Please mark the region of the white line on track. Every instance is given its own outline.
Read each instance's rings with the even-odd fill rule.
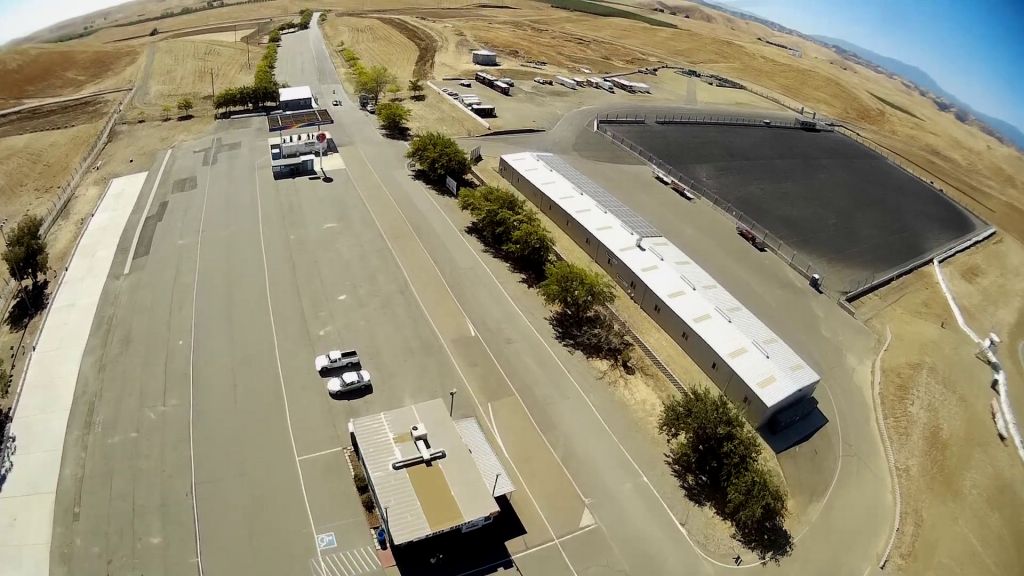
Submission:
[[[446,352],[466,388],[469,392],[478,410],[482,416],[485,412],[468,380],[462,370],[441,333],[437,327],[403,264],[375,213],[371,207],[360,187],[356,183],[354,178],[352,182],[367,209],[379,230],[385,242],[402,272],[415,298],[419,304],[442,346]],[[538,513],[551,534],[553,538],[557,538],[540,507],[534,501],[534,505],[538,511]],[[558,546],[563,558],[573,575],[576,576],[576,572],[560,544]],[[523,485],[524,490],[529,494],[529,490],[523,477],[516,471]],[[369,165],[361,151],[357,146],[356,150],[359,151],[367,165]],[[378,182],[387,193],[387,189],[380,181],[379,177],[377,177]],[[510,463],[515,470],[515,464],[510,461]],[[417,238],[413,230],[413,236]],[[533,500],[532,496],[529,497]],[[557,455],[555,457],[557,461]]]
[[[299,461],[314,457],[324,455],[335,452],[340,451],[344,448],[341,447],[337,447],[318,452],[297,457]]]
[[[189,367],[189,437],[191,484],[194,526],[194,533],[197,561],[197,568],[199,576],[203,576],[200,530],[198,516],[195,467],[193,422],[194,418],[194,371],[196,310],[200,265],[202,231],[204,225],[212,167],[212,161],[207,167],[206,182],[204,187],[203,202],[197,238],[196,261],[192,307]],[[211,149],[215,145],[215,141],[211,139]],[[165,158],[165,165],[170,153],[168,150],[168,154]],[[132,255],[129,255],[130,264]],[[144,221],[145,212],[142,217]]]
[[[255,163],[256,184],[255,188],[257,201],[260,237],[260,242],[264,271],[265,286],[275,354],[275,359],[278,377],[283,400],[290,441],[296,468],[312,534],[315,536],[316,530],[304,482],[303,474],[298,455],[291,421],[286,388],[281,363],[269,283],[269,274],[263,229],[262,208],[259,185],[259,161]],[[324,561],[320,548],[316,546],[318,559],[322,569],[324,565]]]
[[[170,156],[173,150],[173,145],[166,153],[163,161],[153,184],[145,207],[142,213],[134,235],[123,273],[125,276],[129,274],[143,226],[148,214],[157,189]]]

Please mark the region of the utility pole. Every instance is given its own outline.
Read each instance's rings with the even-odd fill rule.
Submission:
[[[210,69],[211,87],[211,98],[215,98],[214,81],[214,74],[212,68]]]
[[[450,418],[453,416],[454,400],[455,395],[457,391],[456,389],[451,389],[449,393],[451,398],[450,407]]]

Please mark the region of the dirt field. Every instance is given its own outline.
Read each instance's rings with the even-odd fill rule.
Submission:
[[[252,82],[254,71],[264,51],[263,47],[247,47],[245,43],[210,40],[195,40],[191,38],[162,41],[156,44],[151,69],[147,75],[148,81],[139,91],[135,99],[136,105],[144,111],[147,117],[155,118],[162,116],[161,107],[168,104],[173,108],[180,97],[190,96],[197,106],[192,115],[200,115],[212,113],[211,89],[218,91],[226,87],[240,85]],[[174,110],[172,115],[177,116],[178,112]]]
[[[958,327],[934,276],[930,267],[918,271],[876,295],[868,296],[860,305],[872,328],[883,332],[888,325],[894,339],[882,361],[882,407],[892,436],[903,497],[902,525],[893,559],[903,574],[1016,574],[1024,563],[1024,551],[1018,546],[1024,535],[1020,514],[1024,507],[1024,488],[1019,480],[1024,469],[1011,445],[1000,443],[991,417],[991,369],[973,356],[974,346]],[[1004,270],[1020,270],[1024,265],[1024,249],[1012,238],[1005,235],[943,264],[944,273],[969,325],[978,332],[993,330],[1005,337],[1022,316],[1024,297]],[[1008,383],[1017,413],[1024,407],[1024,387],[1016,351],[1019,335],[1008,339],[1000,355],[1004,365],[1016,367]]]
[[[33,46],[4,50],[0,59],[0,77],[4,78],[0,86],[0,108],[14,107],[16,101],[34,98],[49,98],[130,85],[134,82],[137,62],[141,53],[137,46],[105,47],[61,44],[54,46]]]

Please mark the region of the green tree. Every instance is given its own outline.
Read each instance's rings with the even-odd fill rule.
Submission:
[[[417,100],[421,100],[424,89],[421,79],[417,78],[413,78],[408,81],[407,88],[409,92],[413,94],[413,98]]]
[[[665,461],[688,498],[698,506],[709,506],[720,516],[732,524],[735,537],[763,560],[776,560],[792,551],[792,539],[784,524],[787,511],[785,491],[775,474],[760,462],[760,445],[756,435],[730,401],[724,396],[701,386],[685,389],[682,394],[665,405],[659,420],[659,429],[668,439],[670,447]]]
[[[188,116],[190,112],[194,107],[194,103],[192,99],[186,96],[179,99],[176,104],[177,108],[183,115]]]
[[[487,245],[498,252],[520,270],[532,276],[537,276],[542,273],[553,249],[553,239],[535,211],[527,206],[526,202],[516,194],[504,188],[492,186],[482,186],[474,188],[463,188],[459,194],[459,206],[475,218],[470,230]]]
[[[443,182],[447,175],[458,181],[468,173],[470,164],[468,156],[451,137],[437,131],[431,131],[415,135],[411,141],[405,156],[417,164],[420,174],[425,180],[436,183]]]
[[[39,276],[45,274],[48,267],[48,250],[45,241],[42,236],[42,219],[34,215],[24,215],[13,229],[6,233],[6,247],[2,255],[2,259],[6,264],[10,277],[20,283],[26,280],[31,280],[34,284]]]
[[[166,121],[170,118],[170,113],[171,115],[172,110],[171,106],[167,104],[164,104],[161,109],[162,115],[162,119]]]
[[[268,41],[275,44],[281,42],[281,32],[278,30],[274,30],[269,34]]]
[[[397,102],[386,102],[377,107],[377,117],[381,128],[390,135],[395,136],[403,135],[407,130],[406,124],[410,116],[411,112],[407,107]]]
[[[562,261],[547,266],[547,277],[539,286],[540,294],[548,305],[557,306],[569,316],[581,322],[599,307],[610,304],[615,298],[614,287],[609,280],[599,273],[569,262]]]
[[[390,86],[396,83],[397,79],[396,75],[383,65],[375,65],[368,68],[362,68],[357,70],[356,79],[356,88],[357,92],[369,95],[373,100],[374,104],[379,103],[379,99],[382,93]]]

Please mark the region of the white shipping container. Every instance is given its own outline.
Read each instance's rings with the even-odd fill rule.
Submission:
[[[577,85],[574,80],[566,77],[560,76],[556,76],[555,81],[564,86],[573,90],[577,89]]]

